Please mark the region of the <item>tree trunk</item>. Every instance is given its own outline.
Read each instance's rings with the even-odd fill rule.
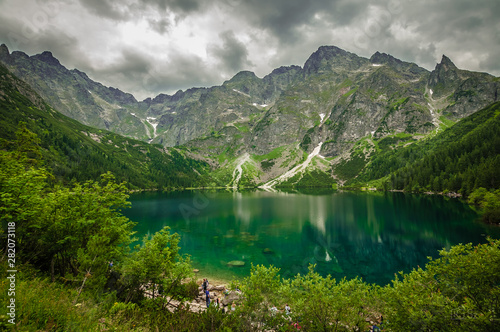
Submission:
[[[53,256],[51,260],[51,281],[54,282],[55,280],[55,275],[54,271],[55,267],[55,256]]]

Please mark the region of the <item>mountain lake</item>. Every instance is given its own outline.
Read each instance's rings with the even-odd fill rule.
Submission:
[[[344,277],[350,279],[359,276],[366,282],[384,285],[390,282],[398,271],[408,272],[419,266],[424,268],[429,256],[437,259],[439,250],[461,243],[485,243],[487,237],[500,238],[500,228],[482,223],[474,210],[458,199],[439,196],[383,192],[348,192],[317,189],[301,191],[208,191],[144,192],[131,195],[132,208],[124,210],[125,216],[137,223],[135,229],[138,240],[147,234],[153,234],[167,225],[181,236],[180,244],[182,254],[190,254],[193,267],[199,270],[198,277],[225,281],[248,276],[252,263],[278,267],[282,277],[289,278],[299,273],[306,274],[310,264],[316,264],[316,271],[325,276],[329,274],[338,280]]]

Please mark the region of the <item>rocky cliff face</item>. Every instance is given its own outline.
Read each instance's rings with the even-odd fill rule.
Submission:
[[[321,146],[317,158],[343,155],[363,139],[376,140],[386,136],[402,134],[411,135],[425,135],[442,127],[444,121],[461,119],[497,100],[499,92],[498,79],[488,74],[459,70],[446,55],[432,72],[411,63],[405,62],[383,53],[376,52],[369,60],[333,46],[323,46],[313,53],[303,66],[280,67],[261,79],[249,71],[240,72],[220,86],[208,88],[195,88],[169,95],[162,94],[139,102],[131,95],[93,81],[82,71],[65,69],[48,51],[31,57],[21,52],[10,53],[3,44],[0,48],[0,59],[11,71],[29,84],[56,109],[69,116],[88,125],[111,130],[120,134],[167,146],[186,145],[196,154],[214,159],[220,165],[231,165],[231,161],[244,154],[254,155],[254,179],[266,179],[266,174],[277,174],[285,172]],[[280,155],[279,165],[268,156]]]
[[[443,114],[452,119],[457,120],[469,115],[481,108],[489,104],[498,100],[498,94],[500,87],[498,79],[493,76],[486,73],[471,72],[458,69],[449,58],[443,55],[441,62],[437,64],[434,70],[429,77],[428,87],[432,93],[430,96],[432,102],[444,100],[445,107]]]
[[[116,89],[106,87],[99,83],[93,81],[84,73],[77,70],[68,70],[49,52],[44,52],[30,57],[22,52],[13,52],[11,55],[6,47],[2,44],[0,54],[0,61],[5,64],[10,71],[26,82],[36,91],[53,107],[62,113],[85,124],[99,128],[107,129],[136,138],[147,139],[144,128],[144,124],[133,116],[125,109],[137,106],[137,102],[133,96]]]

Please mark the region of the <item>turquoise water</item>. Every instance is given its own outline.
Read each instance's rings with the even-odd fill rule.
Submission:
[[[217,279],[230,280],[234,277],[241,278],[249,274],[251,264],[273,265],[280,268],[282,277],[290,277],[298,273],[307,273],[308,264],[316,264],[318,272],[324,275],[330,274],[337,279],[345,277],[352,278],[359,276],[369,283],[387,284],[399,270],[407,272],[416,267],[425,265],[428,256],[438,257],[438,250],[460,243],[478,243],[486,241],[486,235],[500,238],[500,229],[477,222],[478,215],[465,204],[458,200],[438,196],[410,195],[401,193],[323,192],[296,193],[255,191],[243,192],[215,191],[186,191],[169,193],[139,193],[131,196],[132,208],[125,211],[126,216],[138,223],[135,229],[138,237],[154,233],[166,225],[181,235],[182,252],[191,255],[193,266],[200,270],[200,277],[206,276]],[[235,267],[227,264],[235,260],[246,262],[244,267]]]

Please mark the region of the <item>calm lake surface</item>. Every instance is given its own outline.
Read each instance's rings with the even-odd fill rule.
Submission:
[[[137,224],[135,229],[139,238],[158,231],[165,226],[170,226],[172,231],[180,234],[182,252],[191,255],[193,266],[200,270],[199,276],[231,281],[232,277],[243,278],[249,274],[251,264],[273,265],[280,268],[282,277],[290,277],[298,273],[305,274],[310,263],[316,264],[318,272],[324,275],[330,274],[337,279],[361,276],[365,282],[386,285],[398,271],[410,272],[412,268],[425,265],[429,256],[438,257],[438,250],[460,243],[484,243],[487,235],[500,238],[500,228],[486,225],[478,221],[478,215],[460,200],[437,196],[411,195],[400,193],[381,193],[313,191],[309,193],[252,191],[246,192],[212,191],[185,191],[169,193],[139,193],[131,196],[132,208],[125,210],[124,214]],[[236,260],[246,262],[244,267],[231,267],[227,263]]]

